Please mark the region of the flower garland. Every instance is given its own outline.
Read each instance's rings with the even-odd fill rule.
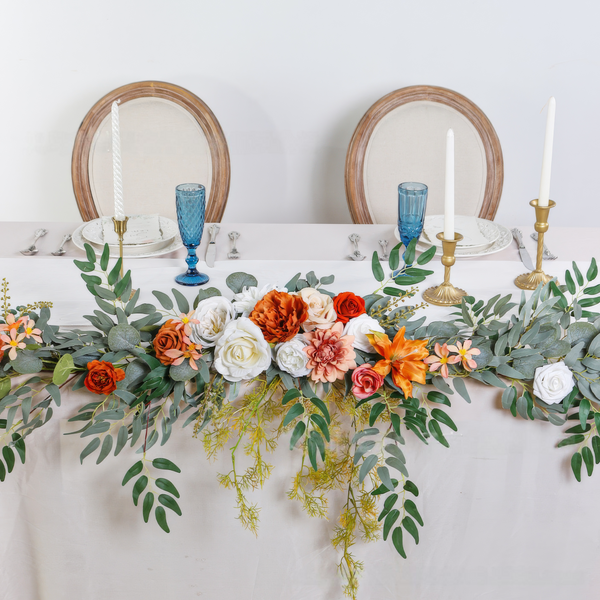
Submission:
[[[121,260],[109,269],[108,246],[98,261],[92,248],[86,245],[87,261],[74,261],[99,309],[85,316],[93,330],[62,330],[50,324],[49,302],[11,308],[5,279],[1,288],[3,318],[0,324],[0,482],[15,468],[16,454],[24,464],[26,438],[52,418],[52,404],[60,405],[62,387],[85,388],[94,395],[71,420],[84,425],[77,433],[87,441],[80,458],[97,453],[97,464],[131,446],[143,455],[124,475],[122,486],[133,480],[132,497],[146,523],[152,514],[163,531],[170,532],[166,509],[180,516],[179,491],[164,472],[180,473],[179,467],[164,457],[149,458],[155,443],[166,444],[179,418],[202,440],[208,458],[227,448],[231,454],[231,470],[219,476],[220,483],[234,492],[241,524],[256,534],[260,508],[248,502],[247,491],[263,486],[273,468],[264,458],[283,437],[300,460],[287,497],[299,501],[310,517],[326,517],[329,494],[341,489],[346,497],[331,543],[340,551],[339,569],[347,597],[356,598],[362,563],[351,554],[358,535],[367,541],[391,537],[394,548],[405,559],[410,537],[417,544],[424,524],[415,500],[420,492],[409,474],[402,446],[407,435],[449,446],[443,428],[458,429],[446,410],[454,392],[471,402],[464,380],[470,378],[502,389],[502,407],[527,420],[540,419],[559,426],[575,420],[558,446],[576,446],[570,465],[578,481],[584,465],[589,476],[600,459],[600,314],[586,310],[600,302],[600,285],[590,286],[599,273],[594,259],[584,276],[575,263],[566,273],[564,287],[553,281],[514,304],[509,296],[481,300],[466,296],[449,321],[428,323],[414,316],[419,307],[403,304],[417,293],[414,287],[432,272],[420,268],[432,259],[434,248],[416,258],[413,243],[404,254],[405,262],[395,279],[387,278],[375,252],[371,266],[379,288],[363,298],[349,291],[335,295],[325,289],[335,278],[296,274],[285,286],[263,285],[247,273],[235,273],[226,278],[233,297],[227,300],[215,287],[200,291],[192,307],[179,291],[153,293],[161,307],[139,302],[140,290],[132,293],[131,274],[120,277]],[[252,464],[241,472],[236,459],[241,446]],[[401,244],[392,250],[388,267],[397,273]]]

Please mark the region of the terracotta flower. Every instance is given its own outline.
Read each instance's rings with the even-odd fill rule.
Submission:
[[[202,345],[193,343],[187,336],[183,336],[183,349],[171,349],[165,351],[165,355],[173,360],[172,365],[180,365],[187,358],[189,359],[189,363],[192,369],[199,370],[195,362],[195,361],[201,359],[201,354],[197,351],[202,349]]]
[[[334,297],[333,304],[337,317],[337,321],[344,323],[366,312],[364,299],[350,292],[343,292]]]
[[[125,371],[120,368],[115,368],[113,363],[95,360],[87,363],[88,373],[83,383],[89,391],[98,394],[109,394],[116,390],[116,383],[125,378]]]
[[[423,361],[429,354],[426,348],[427,340],[405,340],[405,327],[402,327],[391,342],[386,334],[377,332],[366,335],[375,349],[383,358],[374,365],[373,370],[385,377],[391,370],[393,383],[401,389],[407,398],[412,396],[412,382],[424,384],[426,380],[427,364]]]
[[[310,376],[314,382],[332,382],[343,378],[347,370],[356,368],[355,358],[356,354],[352,346],[353,336],[343,336],[343,323],[336,323],[329,329],[316,329],[312,332],[303,334],[310,344],[302,350],[309,356],[307,368],[311,369]]]
[[[192,333],[192,329],[191,325],[200,323],[198,319],[194,318],[195,311],[193,310],[188,313],[181,313],[178,318],[170,320],[176,325],[175,329],[178,330],[183,329],[184,335],[189,337]]]
[[[301,297],[274,290],[267,293],[255,306],[249,317],[251,321],[259,327],[263,334],[266,341],[270,343],[281,343],[291,340],[299,331],[300,325],[306,321],[308,315],[307,306]]]
[[[27,345],[22,341],[25,337],[25,333],[21,333],[17,334],[17,330],[13,328],[9,330],[9,335],[4,334],[0,335],[0,339],[4,344],[1,349],[3,350],[9,350],[9,360],[15,360],[17,356],[17,349],[24,349]]]
[[[42,343],[42,338],[40,337],[42,332],[39,328],[35,328],[35,323],[32,319],[28,319],[24,324],[24,331],[26,338],[30,338],[34,340],[39,343]]]
[[[168,320],[159,330],[153,342],[153,346],[155,351],[156,357],[162,364],[171,365],[174,359],[165,354],[169,350],[183,350],[184,344],[183,340],[184,334],[183,329],[177,329],[178,323],[172,320]]]
[[[17,330],[23,321],[24,321],[25,317],[20,317],[19,319],[15,319],[15,315],[9,312],[6,316],[6,324],[0,324],[0,331],[4,331]]]
[[[466,370],[471,371],[477,368],[477,364],[473,357],[480,354],[481,351],[477,348],[471,348],[472,342],[471,340],[465,340],[464,343],[457,341],[455,345],[448,346],[449,350],[458,354],[456,363],[462,361],[462,365]]]
[[[365,363],[356,368],[352,373],[352,381],[353,383],[352,392],[355,397],[359,399],[364,399],[374,394],[384,383],[384,377],[372,369],[371,364]]]
[[[455,364],[461,361],[460,356],[450,356],[450,350],[454,346],[449,346],[445,342],[441,347],[439,343],[436,343],[434,349],[435,354],[431,355],[424,360],[425,363],[429,364],[429,371],[433,372],[439,369],[442,377],[447,378],[449,375],[448,364]]]

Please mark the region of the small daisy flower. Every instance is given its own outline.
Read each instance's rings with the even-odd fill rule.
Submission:
[[[17,349],[24,349],[27,345],[21,341],[25,338],[25,333],[17,334],[16,329],[11,329],[9,335],[4,334],[0,335],[0,340],[5,344],[1,347],[2,351],[9,350],[9,356],[10,360],[15,360],[17,356]]]
[[[449,377],[448,365],[460,362],[460,358],[457,356],[450,356],[450,352],[453,346],[448,346],[445,342],[441,347],[439,343],[436,343],[434,349],[435,353],[424,359],[424,362],[430,365],[430,372],[435,372],[438,368],[442,377],[447,378]]]
[[[25,336],[34,340],[39,343],[42,343],[43,341],[41,337],[41,330],[35,327],[35,322],[31,319],[29,319],[23,324]]]
[[[462,361],[462,365],[467,371],[471,371],[477,368],[477,364],[473,357],[480,354],[480,350],[477,348],[471,348],[472,342],[471,340],[466,340],[462,343],[457,341],[455,345],[448,346],[449,350],[458,354],[457,360],[456,362]]]
[[[165,351],[165,355],[175,359],[172,364],[177,365],[182,364],[187,357],[188,357],[191,368],[198,371],[198,368],[195,361],[201,359],[201,353],[198,351],[203,347],[199,344],[194,344],[187,336],[183,336],[184,350],[172,349]]]
[[[193,310],[188,313],[181,313],[178,318],[171,320],[178,325],[174,328],[177,330],[183,328],[184,335],[189,337],[192,333],[191,324],[198,324],[200,320],[193,318],[193,316],[195,311]]]

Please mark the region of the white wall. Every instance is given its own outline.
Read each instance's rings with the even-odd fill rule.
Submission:
[[[440,85],[461,92],[480,106],[495,126],[504,150],[505,184],[498,220],[507,224],[532,222],[528,200],[537,197],[545,123],[541,110],[551,94],[558,100],[551,198],[559,202],[550,219],[556,224],[589,225],[598,214],[600,58],[600,5],[597,1],[525,0],[368,0],[106,0],[99,2],[76,0],[3,0],[0,27],[0,220],[79,220],[70,180],[71,149],[79,124],[91,106],[108,91],[134,81],[153,79],[176,83],[196,93],[213,109],[228,139],[232,162],[232,183],[225,220],[231,222],[350,222],[343,184],[345,151],[357,122],[373,102],[394,89],[416,84]]]

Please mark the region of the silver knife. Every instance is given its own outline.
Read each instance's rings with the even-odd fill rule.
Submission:
[[[211,225],[209,229],[209,233],[210,237],[208,247],[206,252],[205,261],[208,267],[214,267],[215,260],[216,256],[216,245],[215,240],[221,228],[217,225]]]
[[[518,245],[519,253],[522,262],[526,268],[530,271],[534,271],[535,269],[531,258],[527,250],[524,245],[521,231],[515,228],[511,230],[512,234]]]

